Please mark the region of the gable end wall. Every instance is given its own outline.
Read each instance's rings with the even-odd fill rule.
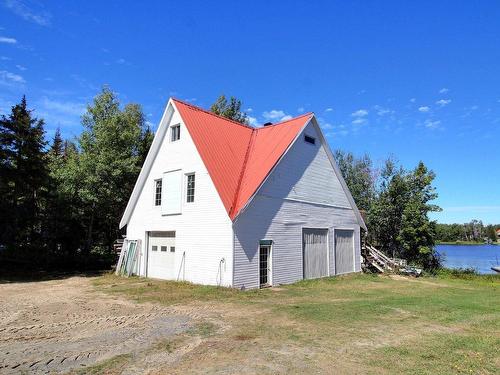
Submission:
[[[353,229],[355,233],[355,271],[360,271],[359,223],[339,180],[332,167],[326,151],[322,146],[314,125],[310,123],[303,132],[316,138],[315,146],[305,142],[302,134],[276,167],[254,198],[233,224],[234,232],[234,287],[255,288],[259,286],[258,273],[258,255],[259,239],[273,239],[272,258],[272,285],[291,283],[303,279],[302,242],[302,228],[329,228],[329,275],[335,275],[334,245],[333,247],[334,229]]]

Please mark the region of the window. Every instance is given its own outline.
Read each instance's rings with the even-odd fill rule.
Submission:
[[[307,135],[304,135],[304,141],[306,142],[314,145],[315,143],[315,138]]]
[[[170,252],[175,252],[175,246],[171,246],[170,248]]]
[[[171,140],[172,142],[176,141],[180,139],[180,125],[175,125],[171,127]]]
[[[152,251],[157,251],[157,246],[152,246]]]
[[[187,186],[186,195],[186,203],[187,201],[189,203],[194,202],[195,186],[195,174],[188,174],[187,177],[187,183],[186,188]]]
[[[160,179],[156,180],[155,181],[155,198],[154,203],[155,201],[155,206],[161,206],[162,187],[162,180]]]
[[[166,252],[167,250],[167,246],[161,246],[161,250],[162,252]]]

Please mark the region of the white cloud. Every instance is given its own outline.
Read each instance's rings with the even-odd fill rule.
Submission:
[[[425,113],[430,111],[430,107],[426,106],[422,106],[418,108],[418,111]]]
[[[22,84],[26,82],[22,76],[17,74],[6,71],[0,71],[0,83],[7,85],[18,84]]]
[[[328,123],[321,123],[320,125],[323,130],[329,130],[334,129],[334,126],[332,124]]]
[[[416,102],[416,98],[411,98],[410,101],[411,103],[415,103]]]
[[[433,121],[428,119],[424,122],[424,126],[429,129],[437,129],[441,123],[441,121],[437,120]]]
[[[73,116],[79,116],[83,114],[86,109],[86,105],[82,103],[66,101],[62,101],[52,100],[44,96],[40,102],[44,109],[52,110],[56,112]]]
[[[352,117],[364,117],[368,115],[368,111],[365,109],[359,109],[351,114]]]
[[[300,113],[304,112],[305,110],[305,108],[303,107],[299,107],[298,109],[297,107],[297,112]]]
[[[13,44],[17,44],[17,40],[15,38],[0,36],[0,43]]]
[[[19,70],[24,71],[28,70],[27,69],[27,68],[21,65],[17,64],[16,66]]]
[[[64,101],[50,99],[47,97],[42,97],[42,99],[38,101],[37,105],[39,117],[43,117],[49,126],[77,126],[80,122],[80,117],[86,110],[86,105],[80,102]]]
[[[248,108],[247,107],[246,112],[249,113],[253,112],[253,108]]]
[[[280,110],[274,110],[274,109],[270,111],[264,111],[262,115],[267,122],[278,121],[285,121],[290,119],[293,117]]]
[[[441,99],[437,101],[436,100],[436,104],[442,107],[443,107],[449,104],[452,101],[449,99]]]
[[[449,89],[447,88],[443,88],[439,90],[440,95],[441,94],[445,94],[445,93],[449,92]]]
[[[20,0],[4,0],[4,6],[9,9],[15,14],[27,21],[36,23],[41,26],[49,26],[51,23],[51,19],[52,17],[50,13],[42,9],[36,11],[31,9]]]
[[[0,56],[0,60],[3,61],[8,61],[13,60],[9,57],[5,56]],[[499,101],[500,103],[500,100]]]
[[[118,58],[120,59],[116,60],[116,63],[122,65],[127,63],[127,61],[123,58]]]
[[[332,112],[333,110],[333,108],[327,108],[326,107],[325,112]]]
[[[257,126],[258,124],[257,118],[251,116],[247,116],[248,123],[252,126]]]
[[[394,114],[395,111],[387,108],[382,107],[378,105],[376,105],[373,107],[376,111],[378,112],[376,112],[378,116],[383,116],[389,114]]]
[[[368,121],[364,118],[359,117],[357,118],[351,122],[353,123],[351,124],[357,125],[361,125],[366,123]]]
[[[95,92],[95,91],[99,90],[99,87],[90,82],[83,77],[77,74],[72,74],[71,77],[78,85],[85,89],[90,90]]]

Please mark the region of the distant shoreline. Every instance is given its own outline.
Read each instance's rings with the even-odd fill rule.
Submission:
[[[490,243],[492,244],[487,244],[483,242],[465,241],[454,241],[450,242],[436,242],[436,245],[459,245],[463,246],[476,245],[500,245],[500,243],[496,242]]]

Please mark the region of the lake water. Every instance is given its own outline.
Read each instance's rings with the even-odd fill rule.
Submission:
[[[436,247],[437,253],[445,255],[444,266],[448,268],[475,268],[480,274],[495,273],[490,267],[497,265],[497,258],[500,266],[500,245],[437,245]]]

